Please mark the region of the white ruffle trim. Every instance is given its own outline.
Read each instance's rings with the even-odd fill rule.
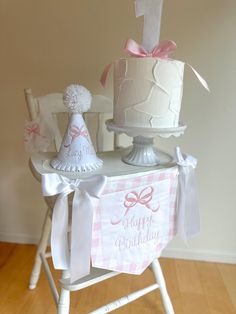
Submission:
[[[84,164],[83,165],[77,164],[69,164],[68,162],[57,160],[59,159],[55,159],[50,162],[51,165],[54,169],[63,171],[68,172],[89,172],[94,171],[103,166],[103,161],[97,158],[96,162],[92,163]]]

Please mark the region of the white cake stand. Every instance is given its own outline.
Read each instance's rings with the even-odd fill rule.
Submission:
[[[119,134],[123,133],[130,137],[133,137],[133,145],[129,151],[121,158],[125,163],[137,166],[153,166],[172,161],[171,158],[168,154],[158,151],[154,146],[154,139],[157,135],[163,138],[167,138],[171,136],[177,137],[183,134],[187,126],[180,123],[178,127],[168,128],[142,128],[136,127],[120,126],[116,125],[112,119],[106,121],[106,125],[108,130]]]

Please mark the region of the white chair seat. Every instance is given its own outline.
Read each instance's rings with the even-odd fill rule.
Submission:
[[[166,157],[165,164],[157,166],[149,167],[137,166],[133,166],[122,162],[121,157],[123,153],[123,150],[118,150],[114,151],[111,151],[99,153],[96,155],[103,160],[103,167],[96,170],[97,171],[80,173],[58,171],[52,168],[49,163],[52,158],[55,157],[55,153],[48,152],[46,153],[40,153],[32,155],[30,162],[30,166],[31,170],[36,178],[41,182],[41,175],[49,172],[58,173],[63,175],[71,179],[78,178],[83,179],[92,175],[101,174],[105,175],[109,177],[125,175],[137,174],[155,170],[160,169],[167,168],[174,165],[174,163],[169,162],[169,158]]]

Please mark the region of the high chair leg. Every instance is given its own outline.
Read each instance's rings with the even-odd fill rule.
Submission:
[[[40,253],[45,254],[48,242],[48,240],[51,228],[51,221],[50,214],[51,210],[48,208],[45,218],[44,222],[41,237],[38,246],[36,254],[35,259],[34,265],[32,270],[29,285],[29,289],[34,289],[36,286],[40,275],[42,262],[41,263]]]
[[[57,314],[69,314],[70,300],[70,291],[65,289],[62,286],[60,293],[59,299],[58,301]],[[65,279],[65,278],[69,277],[69,274],[67,270],[63,270],[65,271],[62,271],[62,275],[61,279]]]
[[[156,281],[159,286],[160,291],[162,299],[166,314],[175,314],[174,311],[170,298],[168,294],[164,277],[158,259],[155,259],[152,263],[151,265]]]
[[[69,314],[70,297],[70,291],[68,290],[64,290],[66,289],[62,288],[61,291],[58,304],[58,312],[56,313],[61,314]]]

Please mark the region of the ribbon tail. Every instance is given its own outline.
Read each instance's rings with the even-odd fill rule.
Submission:
[[[111,63],[107,65],[104,70],[100,78],[100,83],[101,83],[104,88],[106,84],[107,77],[111,68],[113,64],[114,63]]]
[[[155,46],[152,52],[152,55],[160,58],[164,58],[164,59],[168,58],[169,54],[170,54],[176,50],[177,46],[175,42],[170,40],[160,42],[157,46]]]
[[[176,149],[176,157],[179,164],[179,177],[178,200],[178,218],[177,220],[178,232],[186,244],[188,239],[200,233],[200,219],[198,203],[197,196],[197,188],[195,174],[195,168],[191,165],[187,165],[186,159],[192,160],[188,156],[185,160],[181,153],[179,148]]]
[[[90,260],[91,252],[92,236],[93,214],[93,202],[91,198],[87,192],[76,191],[74,196],[73,203],[72,215],[71,242],[71,249],[70,272],[70,277],[71,283],[89,274],[90,272]]]
[[[185,222],[186,238],[190,238],[199,234],[200,232],[200,218],[198,202],[197,195],[197,186],[196,181],[195,172],[193,168],[189,168],[189,174],[188,178],[186,196],[186,209]]]
[[[196,76],[199,81],[205,89],[209,92],[210,92],[209,86],[208,86],[207,82],[203,78],[191,65],[187,63],[187,64]]]
[[[181,237],[184,241],[185,243],[187,242],[186,229],[185,227],[186,225],[185,219],[186,215],[186,194],[185,196],[186,189],[186,185],[185,174],[184,176],[183,171],[180,170],[179,177],[178,197],[178,213],[177,224],[178,232]]]
[[[52,259],[55,269],[69,269],[69,252],[67,232],[68,232],[68,204],[67,195],[63,194],[60,194],[57,199],[54,206],[52,218],[51,244]]]

